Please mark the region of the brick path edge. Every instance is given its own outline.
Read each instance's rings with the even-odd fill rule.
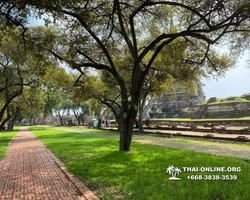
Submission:
[[[61,160],[56,157],[36,136],[35,135],[36,140],[43,146],[46,151],[53,159],[58,166],[66,175],[73,183],[82,194],[89,200],[100,200],[84,183],[75,177],[74,177],[72,173],[69,172],[65,166],[61,161]],[[29,129],[28,130],[31,132]]]

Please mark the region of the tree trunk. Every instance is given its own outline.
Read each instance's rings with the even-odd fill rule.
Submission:
[[[7,131],[13,131],[14,124],[14,123],[16,123],[11,120],[8,121]]]
[[[98,120],[98,129],[101,129],[102,127],[102,119],[100,117]]]
[[[1,108],[0,113],[0,120],[1,122],[4,115],[5,111],[8,107],[13,99],[18,96],[22,94],[23,92],[23,79],[20,73],[19,68],[18,66],[18,73],[20,80],[20,89],[11,95],[9,93],[9,78],[5,76],[6,74],[5,75],[6,66],[4,66],[4,68],[3,72],[5,79],[6,77],[5,85],[6,83],[5,88],[5,103],[3,107]]]
[[[81,123],[80,117],[74,109],[73,108],[73,112],[77,120],[79,126]]]
[[[11,101],[10,99],[9,101],[5,102],[4,106],[1,108],[0,113],[0,121],[2,121],[4,114]]]
[[[143,128],[143,105],[139,105],[139,131],[144,131]]]
[[[32,124],[32,122],[33,116],[31,116],[29,121],[30,127]]]
[[[17,120],[19,124],[20,124],[23,119],[25,118],[21,116],[19,116],[21,117]]]
[[[65,125],[63,123],[63,121],[61,115],[59,115],[61,126]]]
[[[13,131],[14,124],[15,124],[18,119],[19,115],[20,117],[20,112],[21,112],[19,108],[17,108],[15,114],[14,118],[9,120],[8,123],[7,131]]]
[[[124,127],[125,128],[120,128],[120,149],[118,150],[123,151],[130,151],[131,142],[132,138],[133,130],[132,130],[128,128]]]
[[[9,106],[6,108],[7,112],[7,116],[2,122],[0,126],[0,131],[4,129],[5,128],[3,128],[6,123],[11,119],[11,115],[10,108]]]
[[[80,116],[79,119],[79,120],[82,124],[83,126],[84,124],[84,117]]]
[[[143,128],[143,116],[144,108],[146,103],[146,99],[148,94],[150,90],[148,90],[145,94],[142,100],[140,101],[139,102],[139,131],[144,131]]]
[[[7,117],[7,118],[3,120],[0,126],[0,130],[1,132],[4,128],[3,129],[4,126],[11,117],[10,115],[8,116]]]
[[[138,110],[130,109],[129,113],[130,113],[124,120],[124,115],[120,116],[118,121],[120,136],[120,151],[130,151],[130,147],[132,139],[133,131],[136,117],[137,111]]]

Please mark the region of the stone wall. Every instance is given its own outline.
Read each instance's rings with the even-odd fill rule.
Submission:
[[[238,118],[250,116],[250,102],[235,102],[233,103],[229,103],[212,105],[208,105],[196,106],[183,108],[181,113],[179,117],[188,118],[196,118],[195,116],[198,111],[204,109],[205,106],[207,107],[206,111],[203,114],[201,118]]]

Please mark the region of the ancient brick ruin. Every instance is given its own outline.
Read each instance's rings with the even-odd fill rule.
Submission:
[[[178,118],[180,113],[181,113],[183,108],[194,106],[201,103],[205,100],[205,97],[202,89],[202,85],[200,81],[197,81],[197,88],[196,92],[192,95],[188,95],[183,91],[174,92],[168,93],[161,97],[151,99],[149,103],[146,107],[144,113],[144,118]]]
[[[182,108],[182,112],[180,113],[179,117],[184,118],[191,118],[195,119],[208,118],[240,118],[250,116],[250,102],[233,102],[223,103],[217,104],[215,103],[216,99],[214,96],[212,99],[211,97],[207,103],[207,104],[202,105],[198,105],[184,108]],[[247,100],[250,100],[250,96],[243,97]]]

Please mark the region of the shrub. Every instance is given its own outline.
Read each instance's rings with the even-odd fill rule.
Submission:
[[[224,99],[227,101],[232,101],[236,100],[237,97],[236,97],[232,96],[234,97],[228,97]]]

